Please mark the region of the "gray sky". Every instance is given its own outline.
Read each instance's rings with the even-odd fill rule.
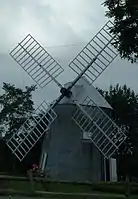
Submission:
[[[104,24],[107,20],[104,15],[104,9],[101,4],[103,1],[99,0],[93,1],[95,0],[26,0],[22,1],[16,0],[5,0],[7,1],[0,0],[0,87],[3,82],[9,82],[15,84],[20,87],[24,87],[26,85],[30,85],[34,83],[28,76],[12,59],[8,54],[13,47],[29,33],[45,47],[51,55],[59,61],[65,70],[64,74],[61,75],[60,80],[62,84],[63,84],[77,76],[68,68],[68,64],[71,60]],[[110,84],[114,84],[118,83],[122,84],[126,84],[138,92],[138,80],[137,76],[138,72],[138,65],[134,64],[133,65],[119,58],[117,58],[101,76],[95,83],[95,85],[104,88],[108,88]],[[52,83],[42,90],[38,89],[34,96],[36,103],[38,103],[45,99],[49,101],[55,99],[58,95],[58,87]]]

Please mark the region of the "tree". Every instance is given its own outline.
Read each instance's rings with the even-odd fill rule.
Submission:
[[[120,175],[126,175],[126,173],[130,172],[132,176],[137,175],[138,177],[138,172],[136,175],[136,166],[138,166],[138,160],[137,162],[138,154],[138,95],[132,90],[125,85],[120,87],[118,83],[115,87],[111,86],[110,87],[109,91],[98,90],[100,91],[100,92],[111,105],[113,109],[113,118],[115,121],[119,126],[123,130],[127,137],[126,141],[123,143],[118,152],[118,156],[120,164]]]
[[[8,83],[3,83],[3,88],[2,86],[3,91],[0,97],[0,134],[1,138],[0,143],[0,162],[1,162],[0,166],[0,170],[3,171],[3,170],[7,172],[16,171],[16,173],[26,171],[28,165],[35,160],[38,159],[38,154],[36,154],[36,151],[41,151],[37,149],[39,148],[40,149],[41,147],[37,145],[31,153],[27,156],[26,160],[21,163],[18,160],[11,152],[7,146],[6,147],[5,140],[9,138],[8,137],[12,136],[12,134],[17,132],[20,127],[24,122],[27,118],[31,118],[32,115],[34,110],[34,103],[32,99],[32,92],[34,92],[36,88],[36,86],[25,87],[25,90],[19,89],[21,88],[16,88],[15,85],[12,85]]]
[[[19,89],[21,88],[17,88],[13,85],[7,83],[3,83],[3,93],[0,97],[0,104],[1,108],[0,113],[0,134],[2,139],[0,141],[0,171],[13,172],[17,174],[19,173],[21,174],[26,173],[26,170],[30,168],[34,163],[39,164],[40,157],[42,146],[43,139],[45,135],[45,133],[43,136],[44,128],[46,131],[49,121],[47,120],[51,118],[49,118],[49,114],[44,114],[46,113],[42,110],[36,114],[33,113],[34,109],[34,103],[32,99],[32,92],[34,92],[36,88],[36,86],[25,87],[25,90]],[[27,119],[30,128],[31,126],[35,127],[32,131],[39,135],[41,131],[42,132],[42,136],[31,150],[25,157],[22,162],[20,162],[5,144],[5,140],[9,138],[14,133],[18,132],[18,130],[21,126]],[[35,120],[33,119],[35,116]],[[20,134],[20,138],[22,137]],[[42,120],[43,117],[43,122]],[[28,124],[26,127],[27,128]],[[21,128],[20,131],[21,133]]]
[[[136,137],[138,140],[138,97],[136,93],[125,85],[120,87],[118,83],[115,87],[110,86],[110,89],[104,93],[106,100],[110,103],[113,108],[114,112],[113,111],[113,116],[117,124],[124,130],[126,135],[127,135],[127,142],[125,142],[125,146],[124,147],[120,153],[135,153],[136,150],[137,152],[137,142]]]
[[[120,54],[121,58],[126,58],[132,62],[132,63],[136,61],[138,57],[138,1],[136,0],[105,0],[104,5],[107,8],[106,15],[109,18],[113,18],[114,22],[114,26],[111,29],[111,33],[113,33],[113,35],[116,35],[116,41],[114,44],[115,48],[116,47]]]
[[[25,91],[19,88],[16,88],[15,86],[8,83],[3,83],[3,88],[2,86],[3,92],[2,96],[1,94],[0,97],[0,104],[1,108],[0,115],[0,136],[6,139],[8,137],[6,136],[11,136],[14,132],[18,132],[17,131],[21,125],[22,124],[23,124],[26,119],[31,116],[34,109],[33,107],[34,103],[32,99],[32,92],[35,91],[36,87],[36,86],[25,87]]]

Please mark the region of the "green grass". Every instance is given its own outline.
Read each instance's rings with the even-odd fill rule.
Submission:
[[[14,198],[18,196],[25,198],[28,197],[39,198],[37,197],[41,198],[56,199],[92,199],[90,198],[99,199],[97,198],[102,199],[102,198],[105,199],[121,199],[125,198],[124,195],[108,194],[97,193],[89,194],[85,193],[87,194],[82,194],[68,193],[70,194],[66,193],[52,193],[48,192],[44,193],[36,192],[24,192],[12,190],[4,190],[2,191],[1,189],[0,193],[0,197],[3,196],[7,196],[11,195],[13,199]],[[134,199],[138,199],[138,197],[136,198]]]
[[[36,197],[40,196],[42,197],[46,196],[50,199],[54,198],[59,199],[69,198],[74,199],[78,198],[80,199],[84,199],[92,198],[97,199],[95,198],[104,199],[108,198],[111,199],[124,198],[125,188],[125,184],[123,183],[107,183],[103,182],[99,183],[81,183],[53,182],[48,182],[43,180],[37,177],[34,181],[34,187],[35,193],[32,189],[31,185],[29,181],[25,176],[25,178],[11,177],[1,177],[0,175],[0,194],[2,195],[6,195],[10,194],[14,195],[31,196]],[[138,184],[131,184],[131,194],[136,195],[138,195]],[[132,199],[138,199],[138,196],[133,196]]]

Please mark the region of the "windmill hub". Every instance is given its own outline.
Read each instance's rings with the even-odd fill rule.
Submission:
[[[66,97],[69,98],[72,96],[72,92],[66,88],[62,87],[60,90],[61,94]]]

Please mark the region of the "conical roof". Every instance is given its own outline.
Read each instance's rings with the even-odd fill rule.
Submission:
[[[112,109],[112,107],[110,105],[104,98],[97,90],[93,85],[90,85],[88,81],[83,77],[82,77],[71,90],[75,99],[80,103],[83,105],[86,105],[83,102],[83,101],[88,95],[98,106],[102,107]],[[65,97],[60,101],[60,104],[74,104],[73,100],[69,98]],[[64,85],[66,88],[73,82],[69,82]]]

